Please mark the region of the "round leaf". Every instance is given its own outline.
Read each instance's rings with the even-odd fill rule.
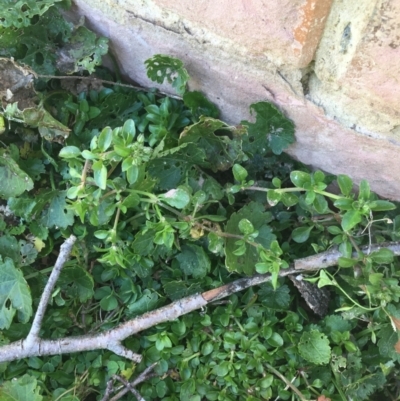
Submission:
[[[67,146],[63,148],[62,148],[58,156],[66,159],[75,158],[81,154],[81,152],[79,148],[75,146]]]

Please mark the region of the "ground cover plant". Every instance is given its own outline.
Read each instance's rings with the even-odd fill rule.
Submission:
[[[169,81],[177,97],[117,83],[118,77],[101,66],[101,56],[107,53],[107,39],[99,38],[85,28],[67,23],[57,8],[67,4],[48,0],[15,2],[1,0],[4,18],[0,18],[0,63],[2,104],[0,131],[0,400],[68,401],[91,400],[249,400],[399,400],[400,313],[399,296],[400,213],[396,204],[377,198],[364,180],[357,189],[346,174],[336,177],[309,170],[282,153],[294,140],[294,126],[277,107],[263,101],[250,106],[255,119],[233,127],[218,119],[218,110],[202,93],[188,91],[189,74],[180,60],[159,54],[145,62],[149,77],[157,82]]]

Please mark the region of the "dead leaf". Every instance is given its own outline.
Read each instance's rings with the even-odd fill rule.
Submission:
[[[396,352],[400,354],[400,339],[394,346]]]
[[[18,102],[18,105],[21,110],[30,107],[34,107],[37,98],[36,93],[33,88],[33,80],[36,75],[34,71],[27,67],[19,65],[12,59],[4,58],[0,58],[0,99],[4,108],[9,103],[14,103]]]
[[[325,395],[322,395],[318,397],[317,401],[331,401],[331,399],[326,397]]]
[[[398,330],[400,330],[400,319],[396,318],[392,316],[390,316],[391,322],[392,320],[392,325]]]

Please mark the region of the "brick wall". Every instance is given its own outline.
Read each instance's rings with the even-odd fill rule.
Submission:
[[[143,61],[157,53],[169,54],[183,60],[192,78],[189,84],[191,89],[202,91],[219,106],[223,118],[234,124],[248,117],[248,105],[255,101],[268,100],[278,105],[296,124],[296,142],[288,152],[303,162],[335,174],[348,173],[356,182],[366,177],[376,192],[388,198],[400,200],[400,180],[396,177],[400,169],[400,115],[399,111],[400,87],[400,0],[283,0],[276,2],[265,0],[76,0],[73,10],[76,15],[85,15],[88,26],[110,39],[122,72],[128,77],[145,86],[154,86],[146,77]]]

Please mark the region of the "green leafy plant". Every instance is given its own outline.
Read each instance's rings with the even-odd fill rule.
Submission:
[[[148,75],[159,84],[167,79],[183,99],[166,97],[157,92],[114,82],[111,73],[83,57],[96,51],[89,44],[98,43],[93,34],[82,33],[83,42],[65,35],[73,61],[66,72],[95,71],[97,83],[103,83],[103,87],[76,94],[60,86],[57,79],[37,79],[34,95],[39,101],[24,108],[11,100],[3,106],[0,157],[0,399],[73,401],[86,400],[276,400],[364,400],[397,399],[400,351],[399,333],[400,327],[398,269],[400,215],[396,204],[378,198],[363,180],[356,191],[350,176],[328,176],[320,171],[311,172],[281,152],[294,141],[294,126],[277,107],[261,101],[250,106],[256,120],[232,126],[218,119],[218,110],[202,93],[186,91],[189,76],[180,61],[161,54],[147,61]],[[27,29],[34,19],[52,33],[50,19],[59,12],[49,5],[49,9],[22,8]],[[35,60],[15,51],[9,42],[1,50],[43,73]],[[35,74],[6,59],[6,67],[31,77]],[[65,68],[50,58],[49,71],[59,74]],[[28,46],[46,52],[39,39]],[[329,185],[335,180],[340,191],[331,192]],[[48,46],[61,47],[52,36]],[[1,27],[8,36],[9,26]]]

